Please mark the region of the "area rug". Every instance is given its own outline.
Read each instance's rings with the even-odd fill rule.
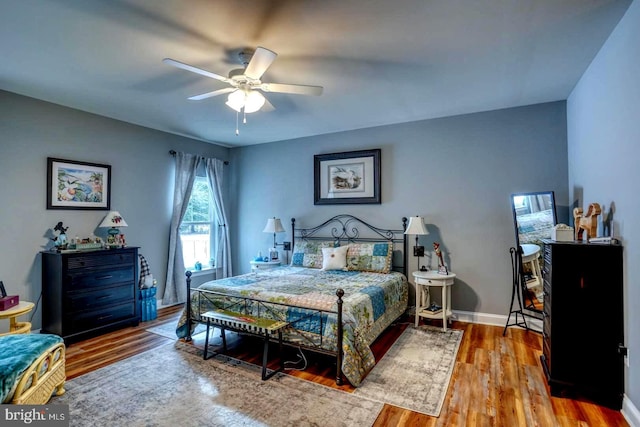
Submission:
[[[260,379],[260,367],[224,357],[202,360],[201,351],[190,345],[177,341],[132,357],[68,381],[65,395],[52,398],[50,404],[68,404],[70,409],[70,426],[179,426],[183,427],[200,426],[372,426],[382,408],[382,403],[357,397],[351,394],[279,373],[267,382]]]
[[[439,416],[447,391],[453,370],[463,331],[450,329],[445,332],[440,328],[421,325],[418,329],[409,326],[367,376],[360,386],[353,392],[355,396],[376,400],[435,417]]]
[[[176,332],[176,327],[178,322],[178,318],[156,325],[144,329],[149,332],[169,338],[174,339],[178,339]],[[198,323],[192,335],[193,336],[202,333],[206,331],[206,325],[204,324]]]

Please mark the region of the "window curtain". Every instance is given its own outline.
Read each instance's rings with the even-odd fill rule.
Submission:
[[[229,229],[222,196],[224,166],[224,162],[218,159],[206,158],[205,165],[209,187],[212,193],[212,198],[215,211],[219,224],[217,239],[215,260],[216,270],[216,278],[224,278],[232,276],[231,253],[230,248]]]
[[[196,176],[196,172],[201,161],[201,157],[186,153],[177,152],[175,156],[176,166],[174,189],[173,208],[170,229],[170,233],[169,250],[166,283],[162,299],[163,305],[167,305],[185,302],[187,298],[185,271],[181,241],[179,233],[179,228],[187,208]]]

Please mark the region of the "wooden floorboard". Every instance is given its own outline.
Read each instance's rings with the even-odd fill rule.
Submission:
[[[448,426],[628,426],[620,412],[582,400],[551,397],[540,363],[542,341],[540,334],[514,327],[508,329],[506,336],[502,337],[503,327],[454,322],[453,327],[464,331],[453,374],[440,416],[436,418],[386,404],[375,422],[374,426]],[[180,305],[160,309],[156,320],[143,323],[69,345],[67,349],[67,378],[71,379],[132,356],[175,341],[147,331],[147,328],[166,322],[175,322],[183,309]],[[335,365],[329,357],[318,355],[308,355],[308,368],[303,371],[286,371],[290,375],[349,392],[355,390],[351,385],[335,386]],[[229,355],[255,364],[261,365],[261,341],[228,333]],[[371,347],[377,360],[382,357],[410,323],[410,318],[388,328]],[[196,336],[190,344],[202,348],[204,344],[203,334]],[[294,348],[284,351],[285,361],[297,358]],[[277,367],[280,361],[275,357],[270,363],[270,367]],[[436,320],[433,325],[441,325]]]

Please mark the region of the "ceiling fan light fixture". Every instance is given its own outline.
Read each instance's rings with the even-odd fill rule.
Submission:
[[[255,91],[250,91],[246,93],[244,109],[245,113],[252,113],[258,111],[265,103],[265,99],[263,95],[259,92]]]
[[[226,105],[238,112],[240,112],[245,104],[245,92],[239,89],[230,93],[227,99]]]
[[[241,113],[244,107],[244,113],[252,113],[258,111],[265,103],[265,98],[261,93],[251,90],[247,91],[239,89],[229,94],[226,104],[227,105],[234,110]]]

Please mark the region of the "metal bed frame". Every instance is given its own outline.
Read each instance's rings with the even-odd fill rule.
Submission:
[[[230,295],[212,291],[197,289],[191,289],[191,271],[186,271],[186,281],[188,300],[186,304],[187,329],[188,333],[185,341],[190,341],[192,324],[197,323],[206,324],[206,320],[199,311],[203,300],[215,301],[226,310],[247,312],[250,307],[256,310],[259,318],[261,312],[275,314],[273,307],[290,307],[302,309],[307,313],[289,322],[290,330],[300,337],[301,342],[283,342],[284,345],[290,346],[336,357],[336,385],[343,385],[341,368],[342,364],[343,329],[342,312],[344,289],[336,289],[337,303],[337,310],[313,309],[289,304],[267,301],[255,298]],[[350,214],[340,214],[329,219],[317,226],[308,228],[296,228],[296,218],[291,218],[291,226],[294,243],[298,241],[332,240],[339,245],[360,242],[379,242],[384,241],[391,244],[395,256],[397,245],[402,244],[401,264],[394,264],[392,255],[392,270],[401,272],[407,276],[407,240],[404,232],[407,226],[407,217],[402,217],[402,229],[383,229],[372,225]],[[320,320],[320,331],[324,319],[332,315],[336,316],[337,333],[335,350],[330,350],[323,348],[323,334],[319,333],[319,342],[315,342],[305,331],[296,328],[296,324],[317,316]],[[194,313],[191,307],[191,293],[197,293],[197,301],[198,312]],[[362,234],[360,229],[365,230]]]

